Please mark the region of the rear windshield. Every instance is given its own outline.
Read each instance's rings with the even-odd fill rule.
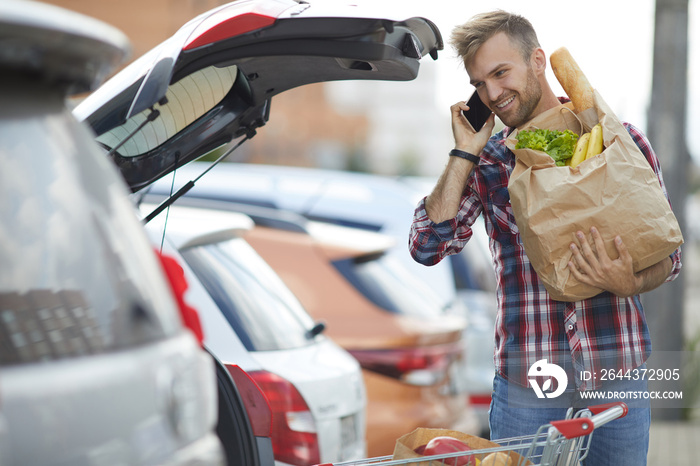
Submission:
[[[88,134],[63,108],[62,99],[27,78],[21,85],[3,87],[0,93],[0,238],[0,366],[62,360],[139,347],[157,342],[178,334],[182,328],[172,295],[122,184]]]
[[[238,76],[238,66],[218,67],[210,66],[189,75],[168,87],[163,105],[158,105],[159,116],[154,121],[144,125],[151,111],[147,109],[132,117],[123,124],[100,135],[96,140],[110,149],[119,146],[118,154],[125,157],[133,157],[144,154],[160,146],[220,103],[233,87]],[[124,105],[123,101],[117,99],[115,105]],[[111,114],[116,112],[110,104]]]
[[[266,351],[296,348],[312,343],[307,334],[314,324],[313,320],[292,293],[270,267],[250,246],[245,240],[239,238],[216,244],[194,247],[182,251],[182,255],[219,307],[243,343],[249,351]]]

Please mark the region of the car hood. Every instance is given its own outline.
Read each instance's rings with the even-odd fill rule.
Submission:
[[[435,60],[443,45],[439,29],[429,20],[418,17],[396,19],[381,15],[374,16],[359,7],[330,5],[326,2],[310,3],[293,0],[240,0],[222,6],[201,15],[184,25],[179,31],[116,75],[77,106],[73,112],[79,120],[87,122],[96,133],[98,142],[109,152],[132,190],[137,191],[177,168],[235,139],[252,137],[258,127],[263,126],[269,118],[271,98],[284,91],[305,84],[337,80],[362,79],[407,81],[417,77],[420,59],[428,53]]]

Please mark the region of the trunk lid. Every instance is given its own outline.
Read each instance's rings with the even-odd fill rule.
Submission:
[[[115,161],[132,190],[137,191],[177,168],[237,138],[249,138],[269,120],[271,97],[289,89],[306,84],[336,80],[361,79],[407,81],[417,77],[420,58],[429,53],[435,60],[443,45],[441,35],[436,26],[427,19],[415,17],[404,19],[370,15],[358,7],[308,3],[291,0],[239,0],[214,9],[188,22],[178,32],[124,69],[78,105],[74,111],[75,117],[88,123],[96,133],[98,141]]]

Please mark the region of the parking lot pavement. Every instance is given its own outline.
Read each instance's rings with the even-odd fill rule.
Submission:
[[[653,421],[650,430],[650,442],[647,465],[652,466],[659,465],[694,466],[700,463],[700,420],[682,422],[660,421]]]

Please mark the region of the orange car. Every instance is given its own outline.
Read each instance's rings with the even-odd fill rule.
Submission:
[[[355,229],[299,220],[304,228],[287,228],[277,220],[272,224],[252,214],[257,226],[246,234],[246,239],[281,277],[302,303],[312,317],[325,322],[327,335],[356,357],[362,366],[368,396],[367,417],[367,444],[369,457],[391,454],[397,438],[419,427],[440,427],[476,434],[480,426],[463,393],[456,392],[453,378],[460,377],[464,320],[443,314],[429,298],[431,291],[422,289],[423,285],[383,254],[393,241],[386,236]]]

